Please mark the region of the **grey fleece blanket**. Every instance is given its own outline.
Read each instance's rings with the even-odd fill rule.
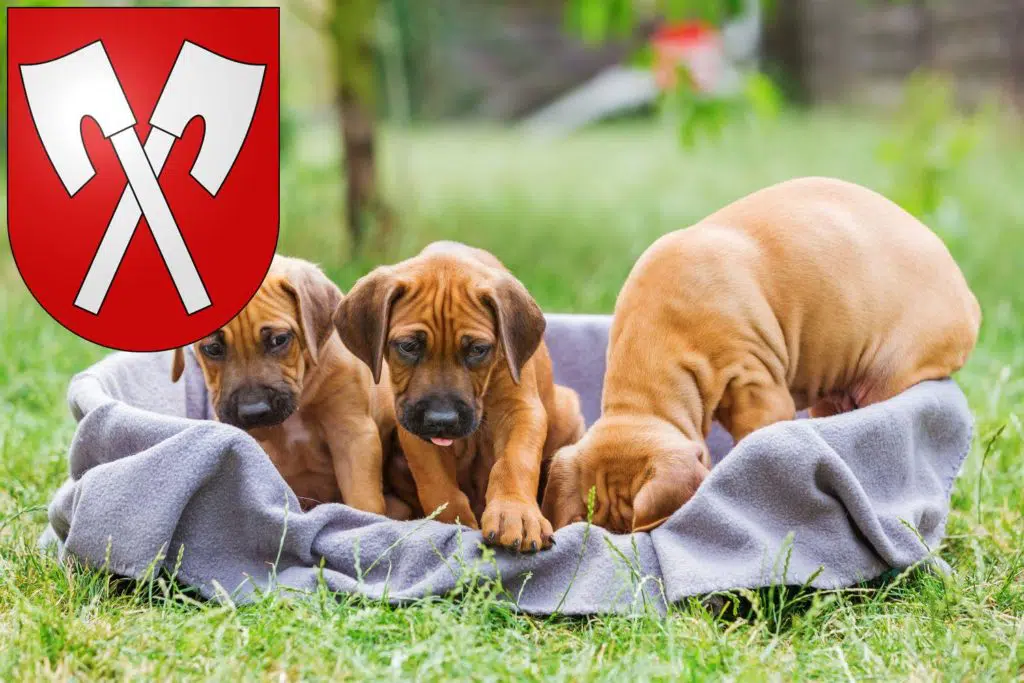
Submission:
[[[964,396],[952,380],[923,383],[886,402],[827,419],[801,419],[760,429],[736,447],[717,425],[710,441],[716,465],[694,498],[653,533],[614,535],[581,523],[557,531],[555,548],[533,556],[482,550],[480,532],[432,521],[396,522],[338,504],[322,505],[305,514],[258,444],[241,430],[209,420],[210,412],[201,374],[190,356],[183,383],[170,383],[170,354],[115,354],[72,379],[68,399],[78,427],[70,449],[70,477],[52,500],[44,545],[56,544],[60,554],[128,577],[143,578],[155,569],[170,572],[208,597],[252,598],[253,591],[275,586],[309,590],[324,581],[328,589],[402,601],[450,591],[469,576],[499,577],[510,598],[526,613],[590,614],[645,609],[712,592],[782,584],[829,588],[853,585],[923,561],[931,562],[944,533],[951,487],[969,447],[973,425]],[[580,391],[588,424],[598,417],[608,323],[606,316],[550,316],[547,337],[558,381]]]

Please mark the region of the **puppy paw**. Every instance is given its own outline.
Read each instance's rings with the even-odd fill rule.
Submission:
[[[485,542],[491,545],[500,546],[510,550],[530,553],[549,548],[553,545],[553,530],[551,524],[545,519],[536,503],[505,499],[495,499],[487,505],[482,518],[482,531]]]

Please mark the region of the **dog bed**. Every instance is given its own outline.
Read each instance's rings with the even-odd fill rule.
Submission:
[[[781,422],[753,433],[736,448],[717,424],[709,442],[716,465],[693,499],[654,532],[618,536],[581,522],[557,531],[555,548],[532,556],[482,548],[480,532],[428,520],[397,522],[337,504],[320,505],[305,514],[256,441],[239,429],[212,421],[202,376],[194,357],[188,356],[183,382],[170,382],[170,354],[113,354],[72,379],[67,397],[78,427],[70,449],[70,477],[53,498],[42,543],[87,564],[128,577],[142,578],[163,570],[210,598],[227,595],[241,603],[270,586],[312,591],[322,580],[330,590],[401,601],[449,592],[470,576],[500,577],[508,596],[526,613],[579,615],[664,607],[668,603],[715,592],[784,584],[826,589],[854,585],[918,563],[942,563],[934,554],[943,537],[951,488],[972,440],[972,419],[964,396],[952,380],[925,382],[886,402],[834,417]],[[552,315],[546,335],[558,381],[580,391],[588,425],[598,417],[609,317]]]

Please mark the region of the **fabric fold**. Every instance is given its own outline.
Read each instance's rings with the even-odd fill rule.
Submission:
[[[170,355],[114,353],[71,380],[67,400],[78,425],[69,453],[69,478],[54,496],[42,543],[92,566],[139,579],[155,568],[166,571],[211,598],[226,590],[238,602],[272,586],[312,591],[321,579],[329,589],[401,602],[449,592],[472,577],[500,578],[507,597],[526,613],[578,615],[665,608],[666,603],[724,590],[784,584],[829,588],[853,585],[930,559],[943,538],[951,487],[971,444],[972,422],[965,397],[952,380],[925,382],[884,403],[829,418],[786,421],[755,432],[737,446],[717,424],[709,440],[715,467],[694,498],[651,534],[616,535],[579,523],[558,531],[555,548],[533,556],[483,548],[480,532],[428,520],[398,522],[336,504],[321,505],[306,513],[257,443],[241,430],[212,421],[201,373],[189,354],[182,383],[170,381]],[[551,315],[546,334],[558,382],[579,390],[588,425],[599,416],[609,316]]]

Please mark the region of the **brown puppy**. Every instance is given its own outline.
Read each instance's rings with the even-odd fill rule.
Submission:
[[[490,253],[455,243],[441,242],[429,246],[418,256],[390,267],[380,267],[357,282],[338,309],[334,318],[345,345],[373,369],[374,379],[380,381],[385,358],[390,367],[401,445],[414,478],[423,510],[429,513],[446,504],[438,519],[481,528],[486,541],[529,552],[550,546],[553,531],[537,505],[542,462],[559,447],[576,441],[583,431],[583,420],[576,392],[553,384],[550,358],[543,340],[546,319],[527,291]]]
[[[243,310],[225,327],[194,345],[218,420],[241,428],[257,439],[306,509],[323,502],[342,502],[362,510],[408,518],[411,512],[396,500],[386,501],[382,490],[383,444],[392,442],[395,425],[391,396],[387,386],[375,387],[367,368],[346,349],[336,334],[331,315],[343,297],[341,291],[312,263],[276,255],[261,288]],[[171,375],[176,382],[184,369],[184,357],[180,348],[176,353]]]
[[[794,418],[796,411],[810,406],[813,416],[825,416],[888,399],[920,381],[946,377],[962,366],[976,342],[981,309],[943,242],[925,226],[889,200],[863,187],[828,178],[803,178],[774,185],[735,202],[692,227],[660,238],[640,257],[618,297],[609,343],[602,416],[577,445],[558,452],[551,465],[543,509],[556,528],[584,518],[587,492],[596,486],[595,522],[621,533],[655,528],[691,497],[709,470],[705,439],[715,418],[738,440],[766,424]]]

